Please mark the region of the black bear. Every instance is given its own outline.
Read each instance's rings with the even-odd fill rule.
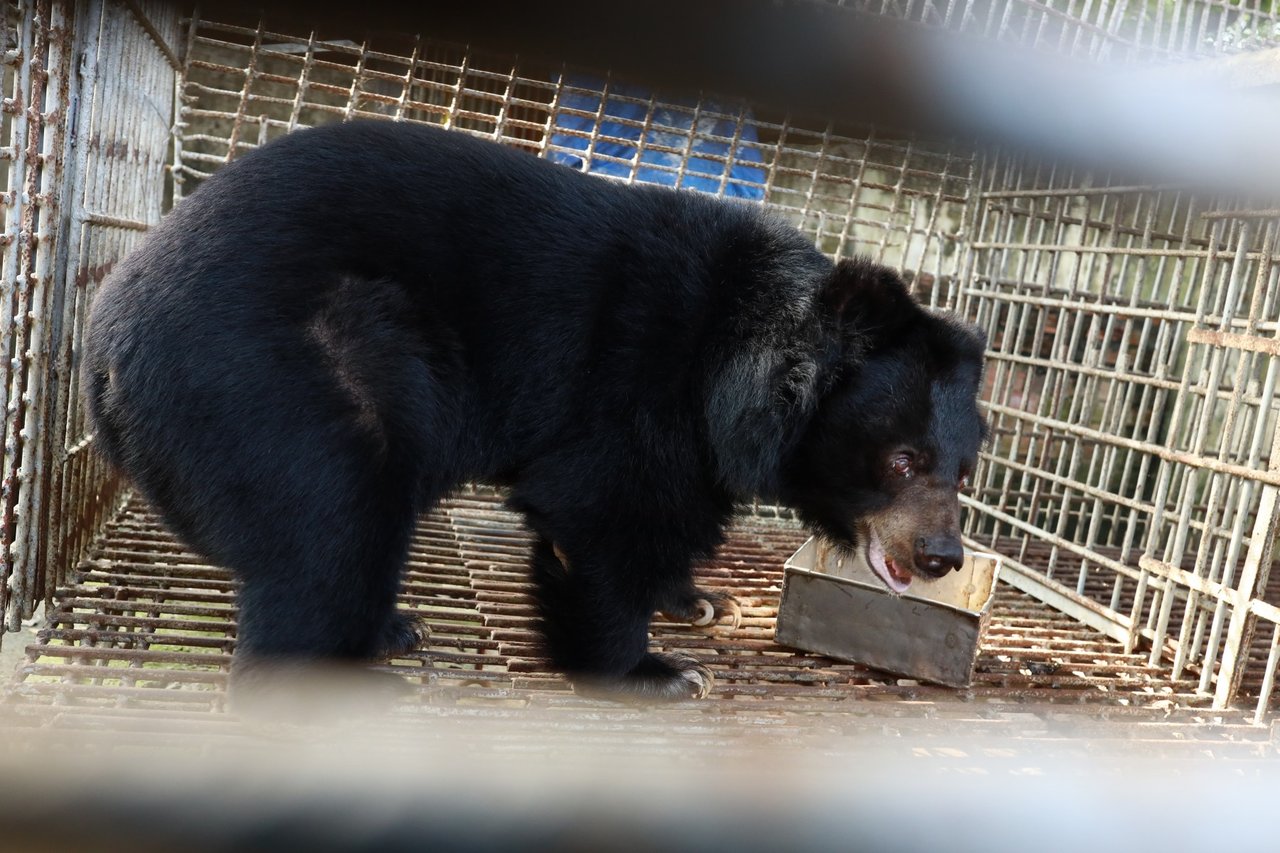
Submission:
[[[986,430],[976,403],[985,343],[970,327],[919,307],[894,272],[862,260],[829,261],[801,233],[753,206],[665,188],[620,185],[459,133],[391,122],[356,122],[297,132],[254,151],[221,170],[178,206],[108,278],[93,307],[82,376],[99,445],[194,548],[238,573],[240,610],[233,683],[262,663],[372,658],[402,651],[420,640],[414,624],[393,608],[414,519],[465,481],[503,485],[537,537],[531,565],[547,652],[580,689],[659,699],[703,695],[711,678],[695,661],[648,651],[647,628],[655,610],[695,619],[732,602],[693,586],[690,563],[713,552],[737,503],[756,498],[788,505],[833,542],[864,548],[886,585],[901,591],[914,575],[940,576],[961,563],[958,490],[972,469]]]

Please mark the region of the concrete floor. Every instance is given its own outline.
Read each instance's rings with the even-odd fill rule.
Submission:
[[[37,632],[43,625],[43,607],[32,620],[25,620],[20,632],[4,633],[0,640],[0,684],[8,682],[13,672],[26,658],[26,647],[37,642]]]

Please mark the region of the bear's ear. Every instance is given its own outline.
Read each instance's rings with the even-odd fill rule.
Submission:
[[[823,288],[821,298],[823,303],[835,316],[842,327],[855,326],[867,332],[893,331],[913,319],[922,311],[898,274],[891,269],[874,263],[864,258],[847,258],[839,261]]]

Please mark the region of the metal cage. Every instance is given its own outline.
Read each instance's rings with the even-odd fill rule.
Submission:
[[[995,434],[966,503],[969,543],[1004,554],[1008,582],[1132,649],[1149,648],[1150,664],[1197,680],[1197,690],[1218,709],[1250,697],[1260,720],[1268,711],[1280,640],[1280,593],[1268,586],[1280,491],[1276,391],[1280,298],[1275,246],[1280,212],[1240,210],[1172,188],[1132,186],[999,152],[989,153],[707,95],[687,99],[643,89],[601,70],[548,65],[404,34],[403,38],[323,40],[308,32],[273,32],[254,21],[178,15],[160,4],[26,0],[4,6],[6,104],[3,129],[8,164],[0,326],[5,334],[3,548],[9,625],[30,612],[76,564],[122,492],[94,455],[77,400],[74,369],[85,307],[101,277],[163,209],[242,152],[303,126],[360,117],[430,123],[492,139],[619,181],[647,181],[757,201],[779,211],[832,256],[862,254],[902,270],[924,303],[958,312],[987,329],[990,347],[984,396]],[[1280,17],[1263,0],[1219,0],[1142,4],[1121,0],[887,0],[847,5],[908,21],[1093,59],[1203,62],[1280,43]]]

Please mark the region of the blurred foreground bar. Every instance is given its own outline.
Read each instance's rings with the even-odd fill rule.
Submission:
[[[620,78],[674,91],[709,90],[836,121],[868,123],[880,128],[993,145],[1135,180],[1264,197],[1280,192],[1280,158],[1274,157],[1274,140],[1280,137],[1280,111],[1273,85],[1280,76],[1280,52],[1211,60],[1201,74],[1194,63],[1173,63],[1168,51],[1133,49],[1123,58],[1066,56],[953,33],[945,20],[937,28],[903,23],[824,3],[721,0],[604,3],[575,0],[407,5],[387,1],[347,5],[292,1],[263,4],[240,0],[222,5],[229,14],[260,21],[267,31],[313,27],[320,39],[413,34],[570,66],[609,69]]]
[[[312,851],[397,850],[498,851],[801,851],[894,850],[906,853],[1027,851],[1265,849],[1263,819],[1279,794],[1273,764],[1243,768],[1204,760],[1171,764],[1130,758],[1121,763],[1083,738],[1008,760],[1000,742],[959,738],[946,754],[905,758],[886,739],[866,738],[858,751],[743,749],[697,761],[644,748],[599,752],[586,743],[548,758],[494,750],[465,739],[428,747],[408,734],[394,744],[355,728],[310,733],[326,745],[320,750],[305,736],[227,743],[193,737],[187,749],[156,753],[59,749],[22,774],[23,785],[0,796],[4,849],[18,851]],[[1197,819],[1159,819],[1180,804],[1193,805]],[[8,760],[0,758],[0,778],[20,778]]]

